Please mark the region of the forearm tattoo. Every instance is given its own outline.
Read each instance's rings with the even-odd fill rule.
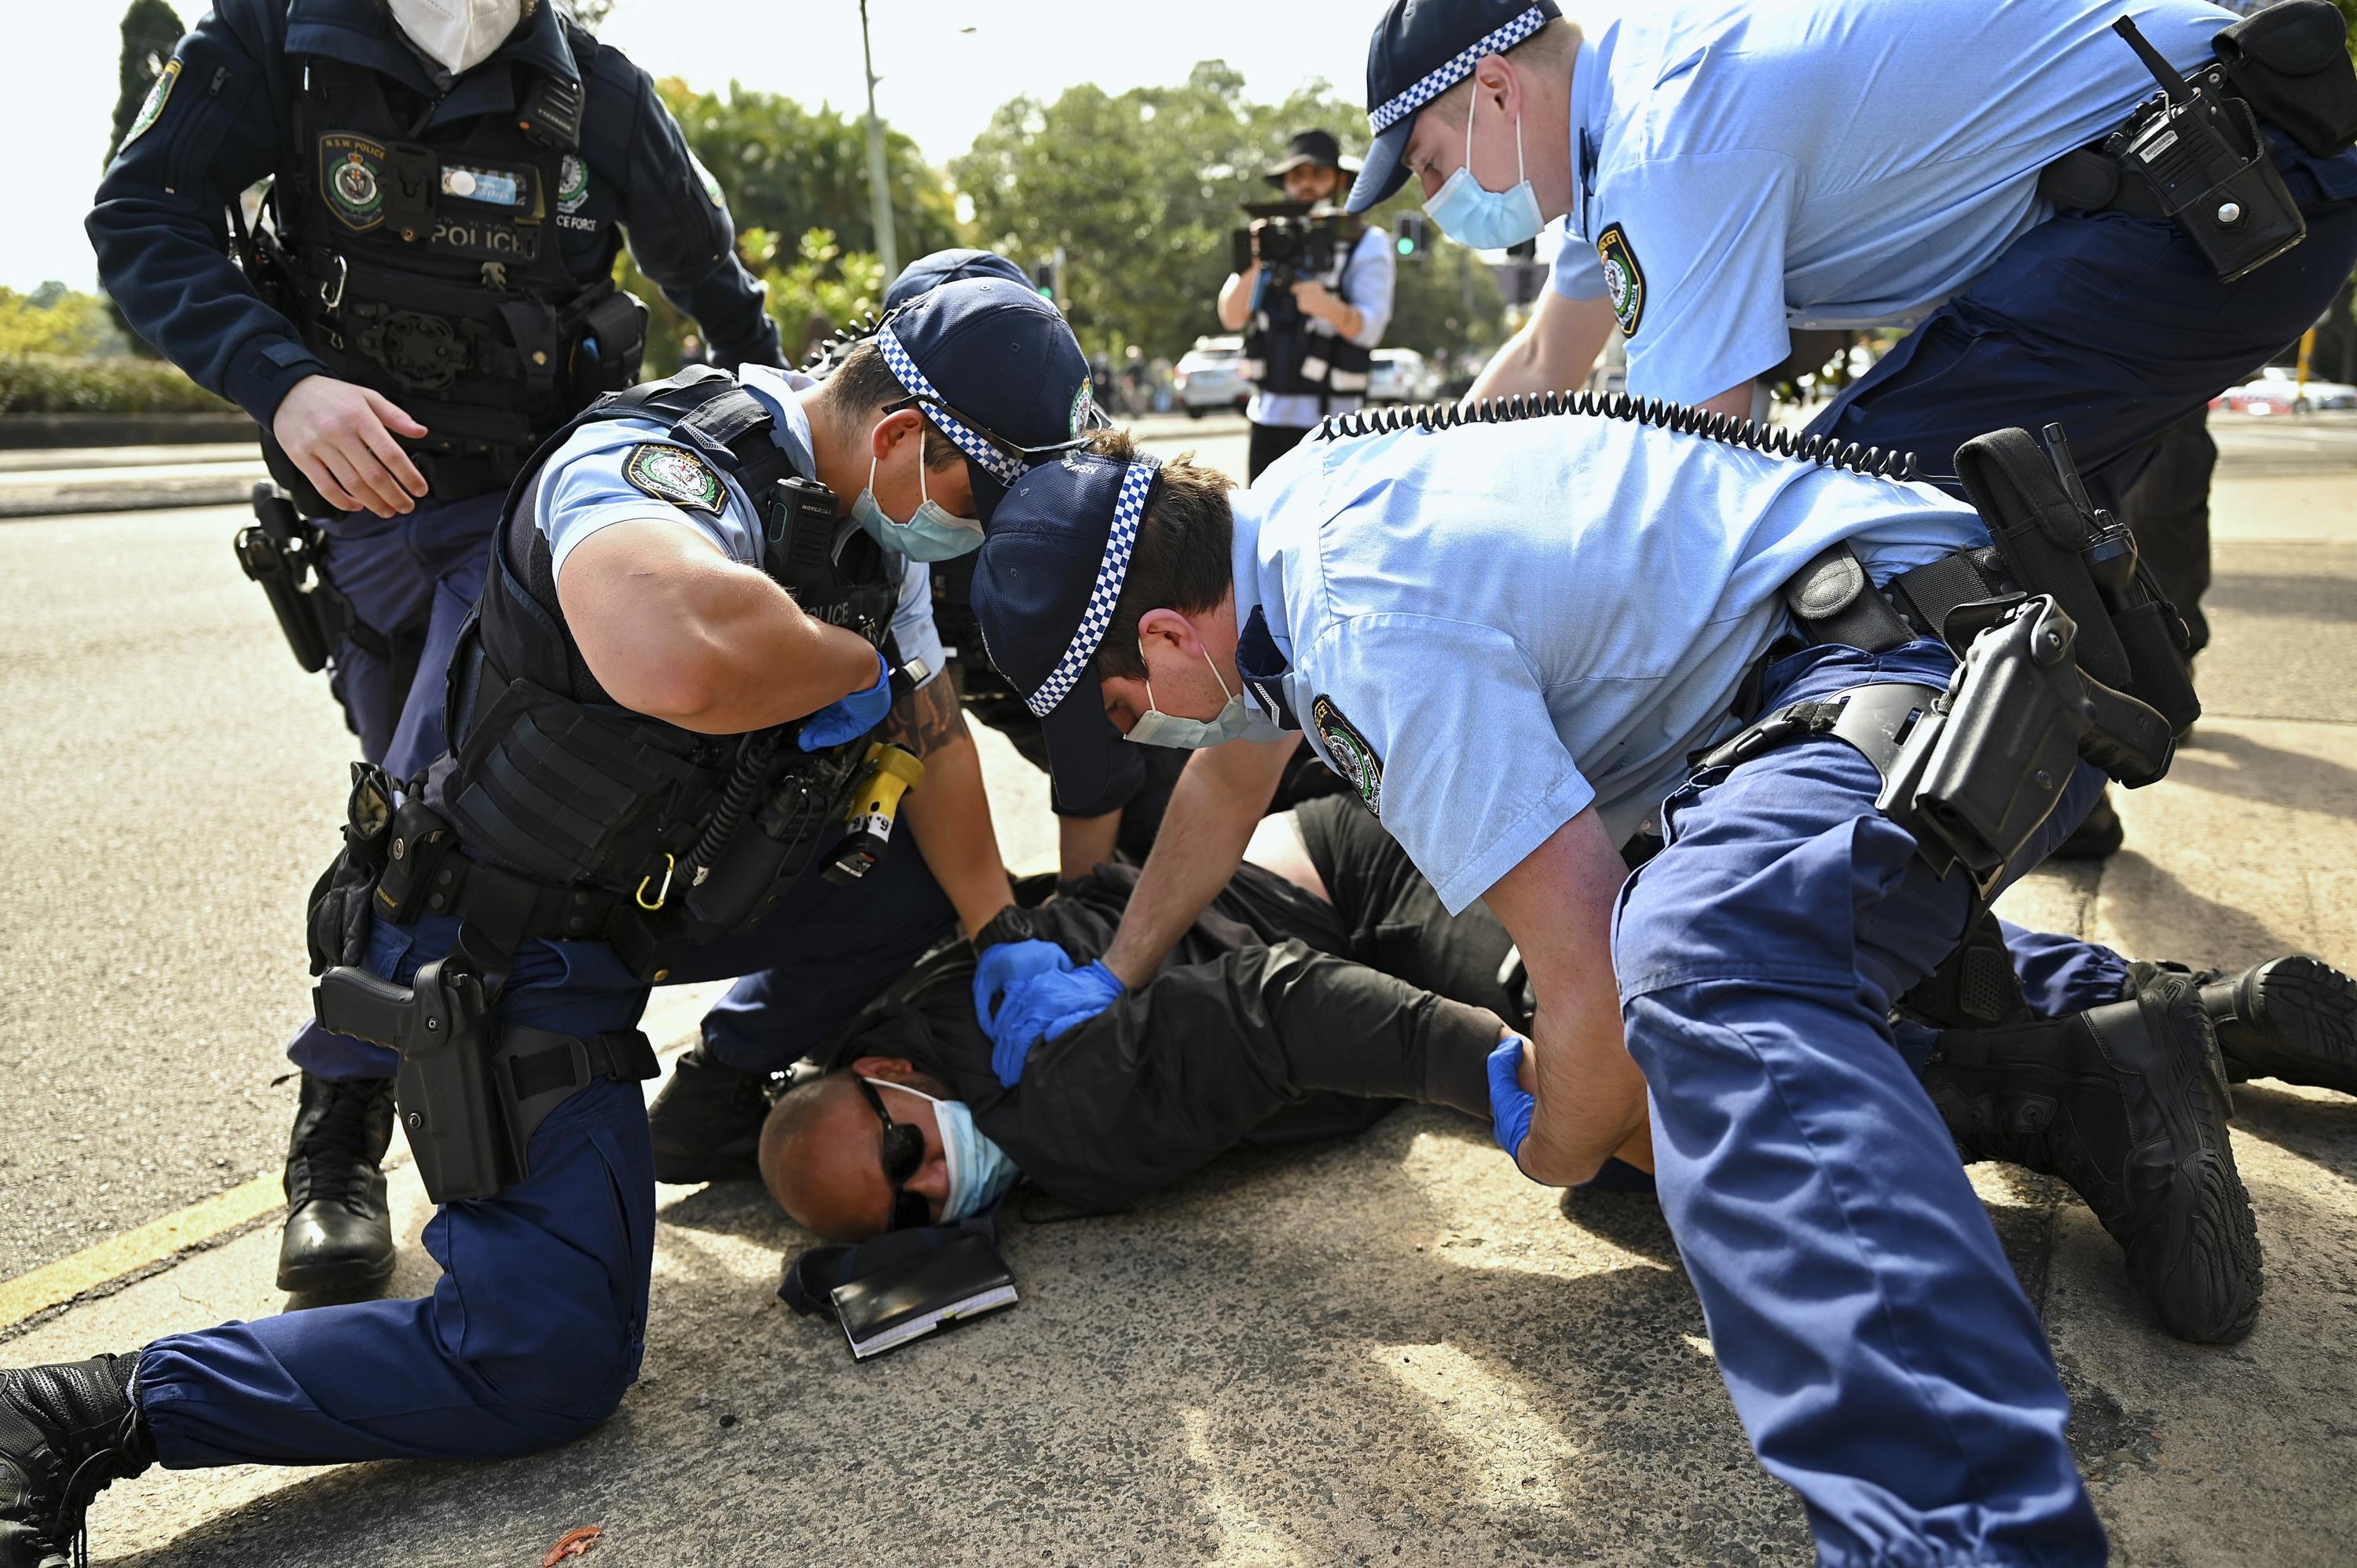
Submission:
[[[926,758],[970,734],[952,682],[945,676],[937,679],[895,705],[887,730],[887,738]]]

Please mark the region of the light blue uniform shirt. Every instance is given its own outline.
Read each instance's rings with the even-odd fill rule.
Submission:
[[[1575,815],[1593,805],[1620,843],[1687,776],[1686,755],[1733,732],[1732,703],[1742,680],[1787,623],[1780,590],[1813,554],[1847,539],[1878,579],[1987,541],[1976,513],[1929,487],[1862,478],[1616,418],[1558,415],[1436,432],[1417,430],[1304,445],[1233,498],[1235,598],[1240,628],[1260,608],[1284,660],[1283,695],[1320,755],[1350,778],[1354,746],[1371,755],[1377,814],[1455,912],[1466,908]]]
[[[733,478],[719,469],[727,499],[722,515],[679,506],[645,490],[624,475],[632,450],[646,444],[676,446],[665,435],[669,424],[650,419],[622,418],[582,426],[553,455],[542,469],[536,490],[536,522],[550,544],[553,575],[559,579],[570,553],[587,537],[615,522],[667,516],[713,542],[734,563],[757,568],[761,564],[763,531],[753,505]],[[815,472],[810,423],[794,393],[816,383],[805,375],[759,365],[746,365],[737,371],[741,384],[774,413],[773,438],[805,476]],[[943,645],[931,614],[929,567],[906,561],[892,627],[902,660],[922,660],[931,680],[945,664]]]
[[[1732,389],[1780,363],[1790,352],[1789,328],[1908,324],[1959,291],[2052,209],[2036,195],[2038,171],[2055,158],[2111,131],[2157,84],[2111,24],[2124,14],[2180,70],[2212,59],[2210,39],[2234,17],[2202,0],[1674,0],[1614,20],[1584,42],[1575,67],[1570,117],[1576,193],[1552,286],[1569,298],[1608,295],[1598,246],[1634,256],[1619,270],[1640,292],[1628,345],[1630,393],[1693,403]]]
[[[1393,237],[1388,230],[1369,226],[1352,250],[1341,274],[1340,296],[1362,314],[1361,329],[1349,340],[1372,349],[1380,343],[1394,308],[1396,259]],[[1246,418],[1258,424],[1301,429],[1315,427],[1327,413],[1356,411],[1364,401],[1359,393],[1329,395],[1321,407],[1319,397],[1307,393],[1272,394],[1254,390],[1247,404]]]

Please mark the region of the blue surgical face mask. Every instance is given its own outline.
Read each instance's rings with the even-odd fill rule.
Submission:
[[[1126,736],[1131,742],[1185,749],[1205,748],[1235,739],[1275,740],[1281,736],[1276,726],[1248,704],[1242,690],[1231,694],[1207,650],[1203,654],[1227,700],[1216,716],[1208,722],[1159,713],[1155,707],[1149,676],[1146,682],[1149,708],[1137,718]]]
[[[924,438],[921,429],[915,437],[921,504],[907,523],[894,521],[880,509],[872,489],[877,459],[872,456],[870,480],[851,507],[852,517],[877,543],[920,564],[945,561],[977,550],[984,539],[980,521],[958,517],[927,496],[923,453]]]
[[[896,1090],[927,1100],[933,1105],[950,1183],[940,1222],[952,1223],[969,1218],[998,1199],[1020,1176],[1020,1171],[1001,1148],[974,1127],[968,1107],[962,1101],[938,1099],[907,1085],[868,1079],[879,1090]]]
[[[1504,249],[1534,238],[1544,226],[1544,219],[1524,167],[1520,112],[1516,118],[1518,183],[1505,191],[1492,191],[1480,183],[1471,171],[1472,124],[1482,94],[1477,83],[1468,110],[1465,161],[1425,206],[1426,214],[1450,238],[1470,247],[1485,250]]]

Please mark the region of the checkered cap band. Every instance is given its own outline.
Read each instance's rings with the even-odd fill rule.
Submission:
[[[1369,113],[1371,133],[1377,134],[1418,110],[1469,75],[1480,59],[1509,50],[1536,32],[1548,18],[1534,5],[1464,49],[1398,95]]]
[[[1157,457],[1142,456],[1127,465],[1115,502],[1113,521],[1094,585],[1079,626],[1068,649],[1038,690],[1026,698],[1028,707],[1039,718],[1052,713],[1077,682],[1099,648],[1121,593],[1150,485],[1161,463]]]
[[[969,457],[1005,484],[1012,485],[1022,472],[1022,464],[938,406],[945,400],[920,371],[888,325],[877,328],[877,343],[893,374],[909,394],[936,401],[920,404],[930,420]]]

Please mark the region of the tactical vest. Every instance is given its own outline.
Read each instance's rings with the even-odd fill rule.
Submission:
[[[1372,350],[1338,334],[1329,322],[1304,314],[1288,289],[1269,287],[1253,320],[1243,346],[1245,377],[1268,395],[1318,395],[1323,407],[1333,397],[1362,397],[1368,386]],[[1347,226],[1337,242],[1334,265],[1316,277],[1340,297],[1364,230],[1356,224]]]
[[[454,830],[466,857],[535,883],[547,908],[531,917],[532,935],[608,940],[631,968],[651,980],[690,947],[755,925],[836,834],[868,748],[866,738],[813,753],[794,744],[802,721],[737,736],[699,734],[623,708],[597,682],[560,611],[548,541],[536,523],[538,478],[548,458],[578,426],[628,415],[669,424],[669,436],[733,476],[762,514],[765,569],[813,617],[853,630],[885,650],[899,594],[899,562],[851,522],[835,521],[833,494],[794,471],[771,437],[771,413],[724,371],[702,366],[605,400],[551,435],[513,480],[476,614],[459,634],[445,716],[452,749],[429,770],[425,802]]]
[[[291,307],[306,344],[337,377],[378,390],[429,428],[418,455],[437,498],[453,499],[503,488],[541,439],[602,394],[635,381],[645,337],[645,306],[599,273],[585,285],[565,265],[558,215],[580,202],[588,176],[578,145],[583,84],[517,66],[519,111],[418,130],[395,113],[382,75],[343,61],[307,58],[295,97],[293,137],[273,199]],[[607,235],[608,263],[619,240]]]

